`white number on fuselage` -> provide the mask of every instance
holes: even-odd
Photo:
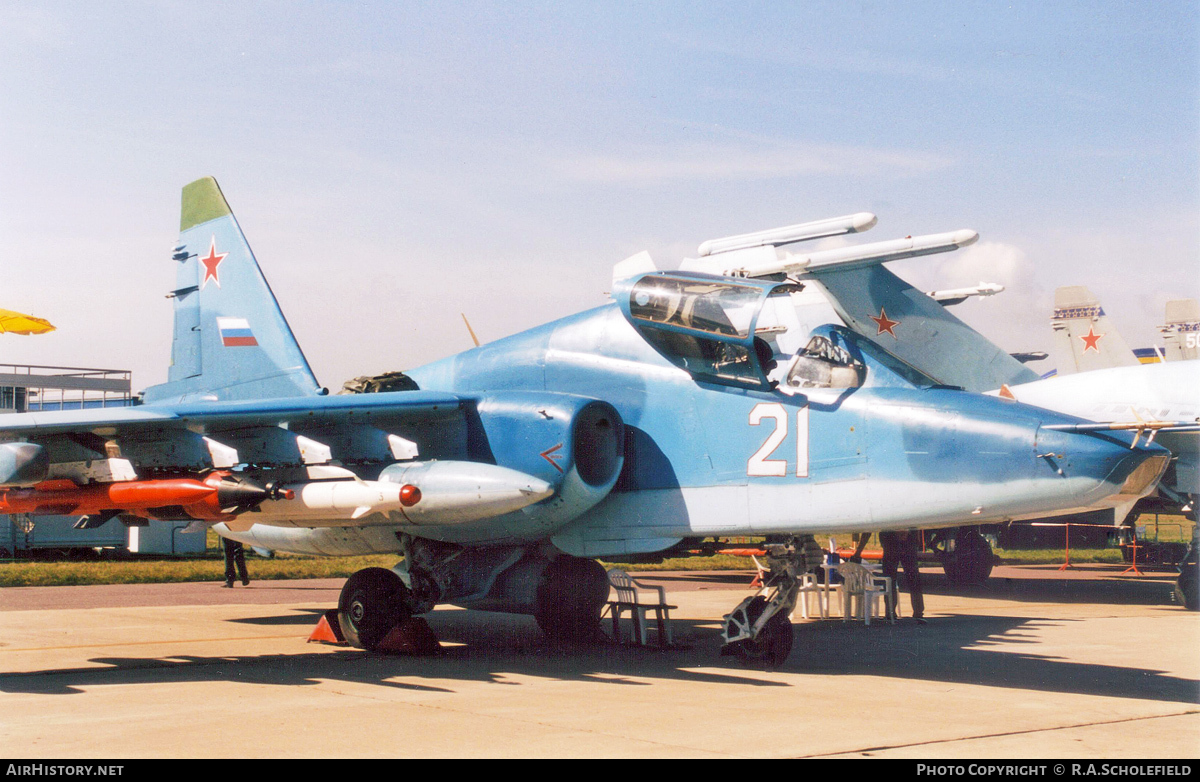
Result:
[[[769,459],[788,436],[788,414],[784,405],[777,403],[759,403],[749,413],[749,425],[759,426],[764,419],[773,419],[775,427],[761,447],[750,457],[747,466],[747,476],[772,476],[779,477],[787,475],[787,459]],[[797,460],[795,475],[801,477],[808,477],[808,454],[809,414],[808,406],[796,409]]]

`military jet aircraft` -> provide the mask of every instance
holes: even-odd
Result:
[[[1194,360],[1200,353],[1200,303],[1195,299],[1168,300],[1165,307],[1165,323],[1157,329],[1163,338],[1163,346],[1130,350],[1116,327],[1112,324],[1096,296],[1083,286],[1069,286],[1056,289],[1054,310],[1051,320],[1055,341],[1056,376],[1116,367],[1160,362]]]
[[[1058,289],[1052,321],[1061,377],[1040,378],[1022,363],[1035,354],[1009,355],[948,312],[945,305],[958,302],[958,291],[923,294],[876,262],[931,254],[975,241],[974,232],[960,232],[803,254],[766,252],[755,243],[764,236],[763,245],[789,236],[784,228],[780,234],[766,232],[701,245],[700,258],[685,261],[684,268],[762,278],[782,271],[823,289],[835,312],[829,314],[881,349],[937,382],[1004,397],[1089,420],[1093,423],[1068,425],[1074,432],[1124,429],[1158,441],[1172,451],[1171,463],[1158,489],[1180,508],[1192,512],[1200,495],[1200,473],[1198,469],[1200,398],[1200,364],[1183,360],[1197,312],[1193,299],[1168,302],[1167,325],[1160,329],[1171,347],[1170,365],[1141,365],[1109,321],[1096,298],[1084,286]],[[965,529],[935,535],[948,576],[968,582],[982,580],[990,572],[991,550],[976,531]],[[1136,497],[1123,504],[1106,504],[1087,511],[1108,510],[1118,525],[1136,504]]]
[[[86,523],[145,523],[149,519],[194,519],[231,538],[270,549],[337,555],[394,552],[404,555],[395,569],[366,568],[349,578],[339,599],[338,622],[350,643],[375,650],[399,623],[440,603],[531,614],[549,636],[572,637],[594,634],[609,590],[604,569],[595,559],[659,552],[707,535],[768,535],[771,576],[767,593],[747,598],[723,620],[727,649],[748,660],[781,661],[790,652],[797,573],[813,565],[814,534],[979,523],[1124,502],[1150,491],[1167,465],[1168,452],[1127,432],[1072,431],[1079,419],[946,385],[913,362],[929,350],[887,352],[859,333],[853,277],[877,280],[885,260],[953,249],[975,239],[969,231],[815,254],[781,263],[776,246],[867,229],[876,222],[872,214],[825,220],[701,248],[737,266],[720,272],[654,270],[643,254],[618,265],[611,303],[410,371],[410,390],[330,396],[316,381],[219,187],[208,177],[184,187],[179,245],[175,249],[174,336],[168,381],[144,391],[144,404],[132,408],[9,415],[0,422],[0,500],[26,512],[89,513]],[[925,356],[960,378],[998,385],[1030,370],[995,350],[962,358]],[[913,326],[911,307],[940,306],[918,292],[911,303],[864,315],[885,341]],[[960,344],[986,349],[971,332],[943,325],[940,332]]]

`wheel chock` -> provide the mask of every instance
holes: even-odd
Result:
[[[309,643],[317,642],[342,646],[349,646],[342,634],[337,616],[337,608],[325,611],[308,639]]]
[[[384,637],[375,651],[388,654],[427,655],[434,654],[440,651],[441,647],[436,636],[423,618],[419,617],[412,617],[397,625]]]

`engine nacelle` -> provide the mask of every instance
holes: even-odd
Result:
[[[480,398],[476,405],[477,418],[470,434],[470,448],[476,457],[544,480],[554,488],[554,494],[547,499],[494,520],[502,525],[506,538],[516,540],[542,537],[584,513],[607,496],[615,484],[623,466],[624,435],[622,418],[612,405],[592,398],[548,392],[498,392]]]

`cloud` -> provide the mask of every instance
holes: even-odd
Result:
[[[983,282],[997,282],[1006,286],[1007,290],[1032,294],[1035,287],[1033,267],[1024,251],[1013,245],[992,241],[981,241],[958,252],[950,254],[937,266],[937,276],[946,282],[939,282],[939,287],[964,287]]]

